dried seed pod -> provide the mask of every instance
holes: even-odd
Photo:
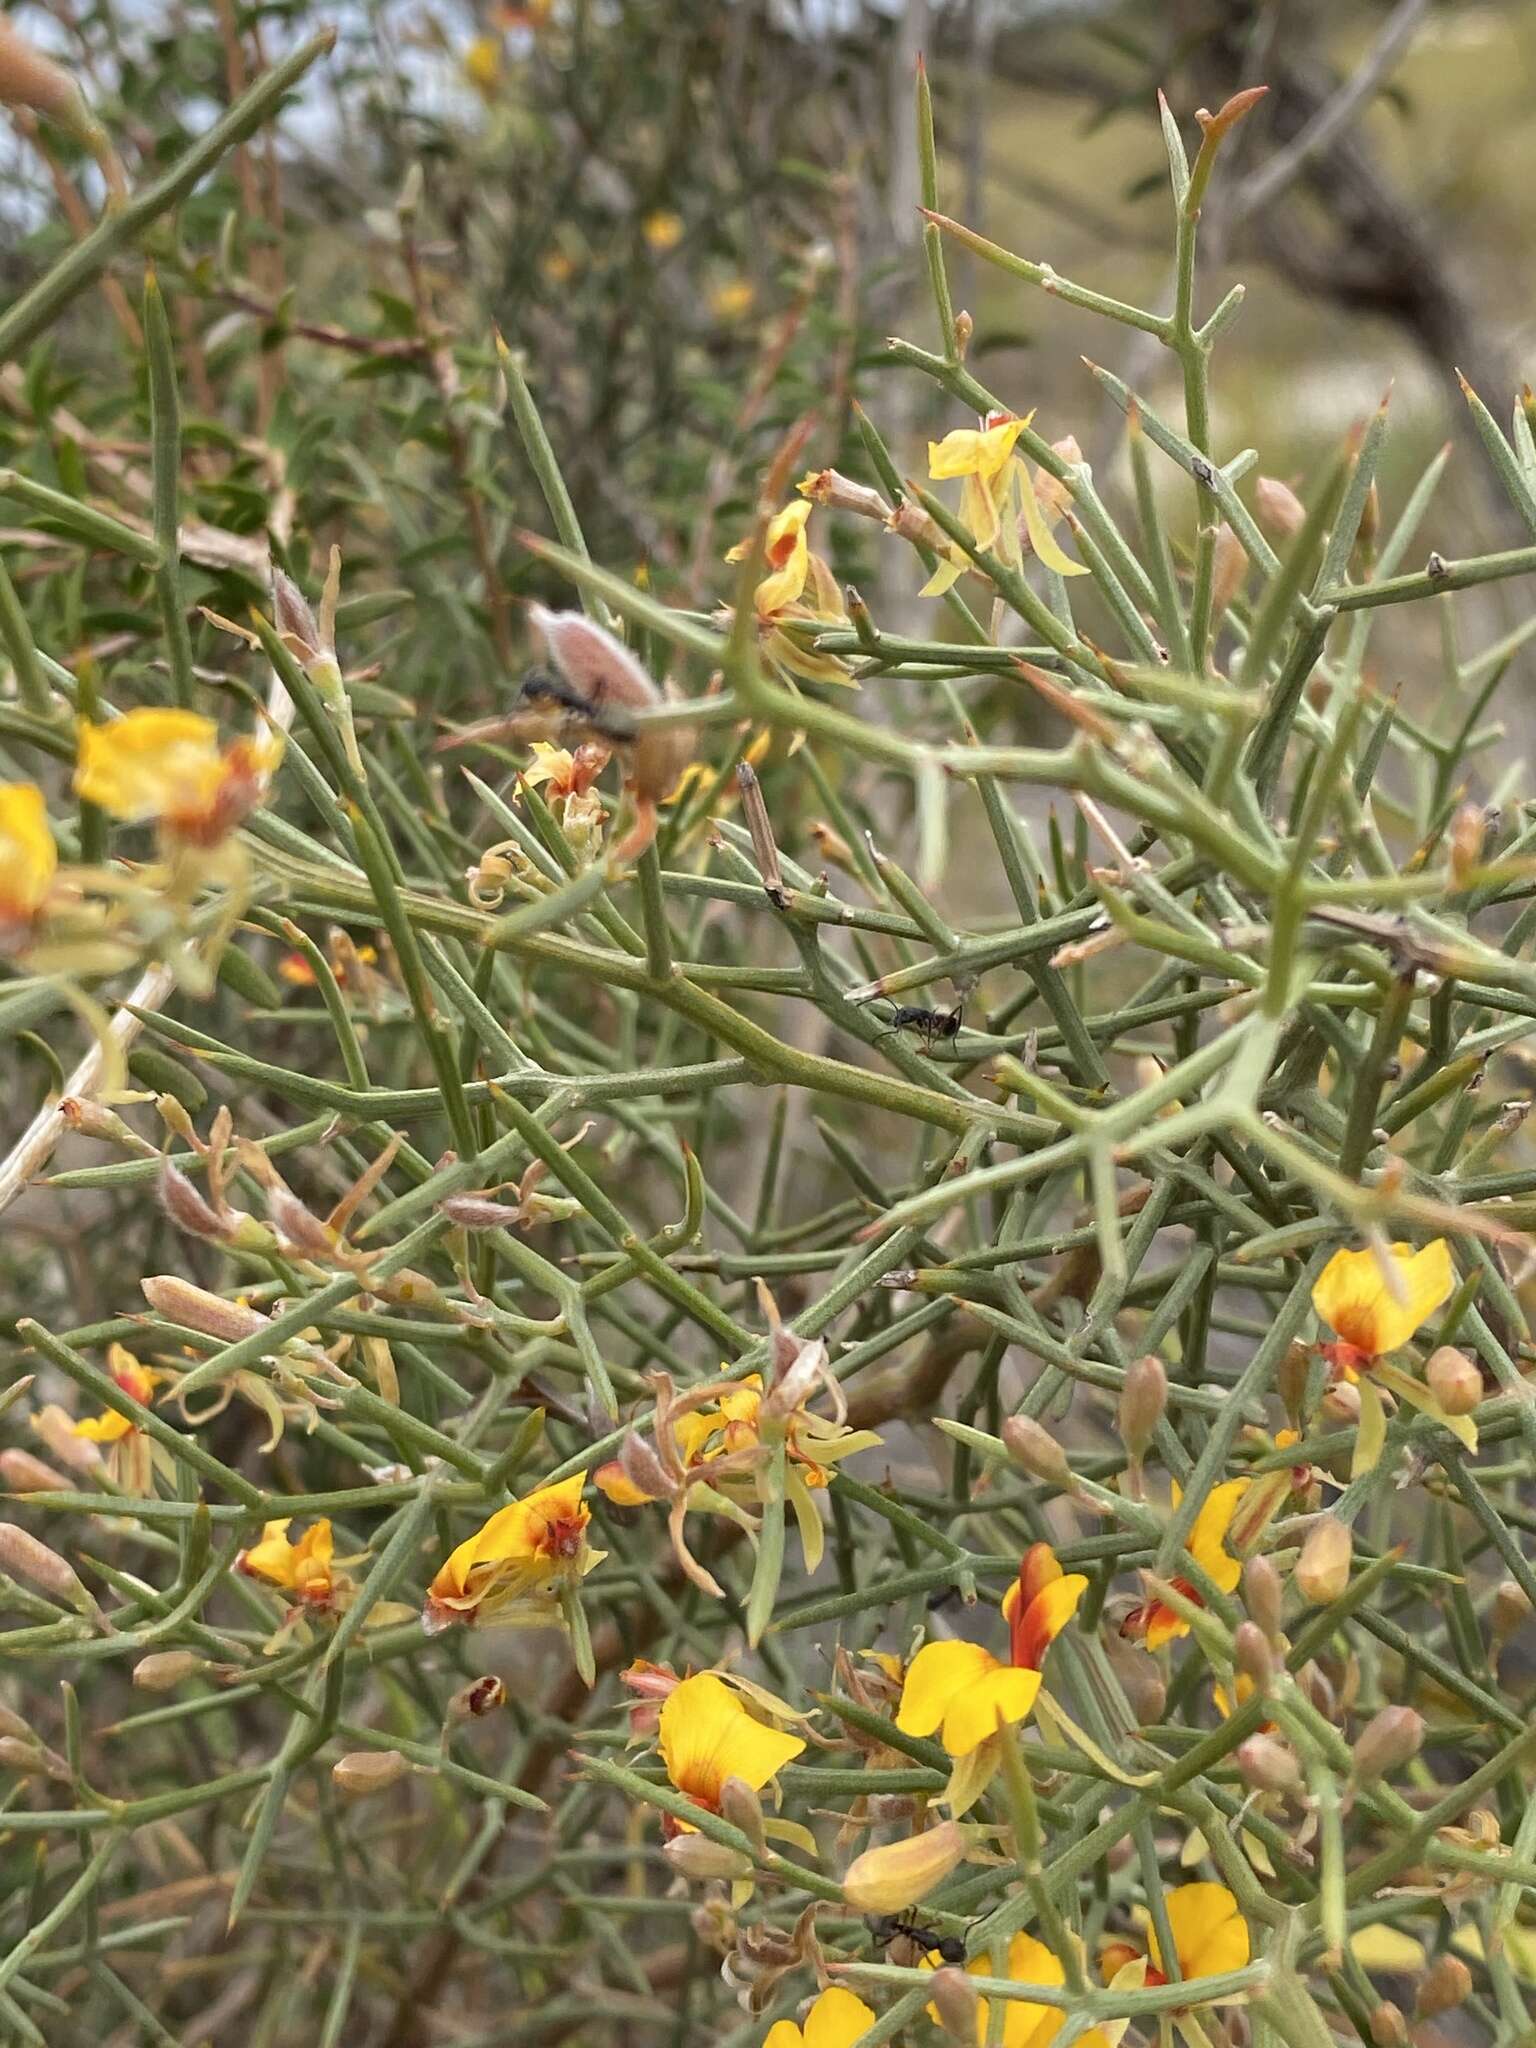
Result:
[[[1339,1598],[1348,1586],[1352,1556],[1352,1535],[1347,1525],[1334,1516],[1324,1514],[1314,1523],[1305,1540],[1295,1568],[1294,1581],[1307,1600],[1315,1605],[1326,1605]]]
[[[256,1311],[195,1286],[173,1275],[150,1276],[140,1281],[141,1290],[153,1310],[175,1324],[231,1344],[270,1329],[269,1319]]]
[[[156,1180],[156,1193],[163,1211],[176,1226],[191,1235],[213,1242],[223,1242],[230,1234],[224,1219],[213,1209],[183,1171],[167,1157],[161,1158]]]
[[[446,1718],[450,1723],[472,1718],[484,1718],[500,1709],[507,1700],[507,1689],[503,1679],[493,1674],[488,1674],[476,1679],[453,1695],[449,1703]]]
[[[332,1768],[332,1779],[339,1792],[352,1799],[370,1796],[393,1786],[409,1773],[411,1767],[406,1757],[398,1750],[350,1752],[337,1759]]]

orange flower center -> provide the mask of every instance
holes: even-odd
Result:
[[[585,1508],[571,1512],[556,1512],[543,1517],[534,1548],[539,1556],[554,1560],[570,1561],[580,1554],[589,1517]]]

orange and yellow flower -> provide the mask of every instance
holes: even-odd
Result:
[[[1314,1286],[1312,1300],[1317,1315],[1335,1334],[1335,1341],[1320,1347],[1338,1375],[1353,1382],[1380,1358],[1399,1349],[1454,1292],[1456,1277],[1447,1241],[1438,1238],[1418,1251],[1406,1243],[1394,1243],[1385,1257],[1370,1247],[1357,1251],[1341,1249],[1327,1263]]]
[[[586,1537],[591,1514],[583,1499],[588,1474],[581,1472],[502,1508],[447,1558],[431,1583],[422,1619],[428,1633],[436,1633],[458,1621],[470,1623],[491,1615],[504,1626],[560,1625],[560,1595],[574,1590],[606,1554],[592,1549]]]
[[[1219,1883],[1197,1882],[1175,1888],[1164,1896],[1181,1980],[1193,1980],[1216,1976],[1244,1968],[1251,1956],[1251,1935],[1233,1894]],[[1100,1952],[1101,1966],[1109,1976],[1141,1957],[1143,1951],[1130,1941],[1107,1942]],[[1155,1928],[1148,1926],[1145,1985],[1158,1987],[1169,1981]]]
[[[261,799],[284,750],[281,735],[271,730],[234,739],[221,748],[217,725],[199,714],[175,709],[144,708],[102,725],[82,721],[78,730],[79,751],[74,783],[77,794],[126,823],[158,822],[173,840],[206,848],[222,841]]]
[[[0,938],[9,931],[20,933],[30,926],[50,895],[59,861],[42,791],[35,783],[0,783]]]
[[[808,2011],[803,2026],[791,2020],[780,2020],[770,2027],[761,2048],[850,2048],[875,2022],[876,2015],[870,2007],[845,1987],[833,1985],[820,1992]]]
[[[1027,534],[1032,550],[1046,566],[1062,576],[1088,573],[1065,554],[1054,538],[1026,463],[1016,452],[1016,443],[1034,416],[1019,417],[1000,411],[988,413],[979,429],[954,429],[939,442],[929,444],[929,475],[935,481],[963,479],[959,515],[979,550],[994,550],[1008,566],[1019,569],[1024,561],[1020,527]],[[964,549],[951,543],[921,595],[939,595],[948,590],[972,564]]]
[[[115,1383],[139,1402],[147,1404],[164,1375],[144,1366],[121,1345],[114,1342],[109,1348],[107,1360],[108,1369]],[[73,1424],[73,1434],[92,1443],[111,1445],[136,1432],[137,1427],[130,1419],[111,1409],[105,1409],[95,1416],[82,1418]]]
[[[292,1519],[287,1517],[266,1522],[260,1542],[239,1552],[235,1565],[244,1574],[260,1579],[294,1596],[296,1601],[311,1608],[325,1608],[333,1604],[339,1581],[333,1568],[334,1536],[330,1520],[322,1516],[309,1526],[296,1544],[287,1537]]]
[[[1010,1660],[1003,1663],[982,1645],[956,1640],[930,1642],[917,1652],[906,1672],[896,1724],[903,1733],[923,1737],[938,1731],[946,1752],[958,1761],[970,1758],[997,1735],[1000,1722],[1009,1726],[1025,1720],[1036,1703],[1042,1681],[1041,1669],[1048,1648],[1074,1614],[1089,1583],[1082,1574],[1064,1574],[1051,1548],[1042,1542],[1031,1547],[1000,1606],[1010,1628]]]
[[[1237,1478],[1214,1487],[1201,1507],[1186,1545],[1189,1556],[1220,1592],[1227,1593],[1236,1588],[1241,1576],[1241,1563],[1227,1550],[1227,1539],[1239,1507],[1254,1482]],[[1190,1623],[1168,1605],[1154,1596],[1128,1616],[1122,1625],[1122,1635],[1141,1637],[1149,1650],[1156,1650],[1189,1631]],[[1176,1591],[1197,1606],[1204,1604],[1198,1590],[1188,1581],[1180,1577],[1171,1582]],[[1173,1500],[1177,1506],[1180,1492],[1175,1486]]]
[[[1004,2004],[1001,2048],[1049,2048],[1067,2021],[1065,2009],[1009,1998]],[[1045,1944],[1026,1932],[1018,1932],[1010,1939],[1006,1975],[1011,1982],[1055,1987],[1064,1984],[1065,1974],[1061,1961]],[[978,2047],[990,2040],[988,2002],[980,1999],[976,2013]],[[972,1958],[967,1967],[972,1976],[993,1975],[991,1957],[984,1953]],[[1108,2048],[1105,2035],[1095,2028],[1080,2037],[1084,2048]],[[943,2024],[936,2009],[930,2005],[929,2012],[936,2024]],[[928,1960],[937,1967],[939,1958],[931,1955]]]
[[[715,1673],[705,1672],[681,1680],[670,1692],[660,1710],[657,1743],[672,1786],[706,1811],[718,1813],[726,1779],[736,1778],[758,1792],[786,1765],[805,1750],[805,1740],[762,1722],[748,1710],[740,1694]]]
[[[847,617],[843,593],[827,562],[810,548],[807,527],[815,505],[803,495],[791,501],[769,521],[764,541],[766,573],[755,586],[754,602],[764,654],[795,675],[807,680],[848,684],[852,678],[840,658],[804,647],[786,627],[798,623],[814,626],[846,625]],[[745,539],[726,553],[728,563],[743,560],[752,545]]]

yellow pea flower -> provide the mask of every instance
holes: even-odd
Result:
[[[737,277],[723,282],[712,289],[708,298],[709,309],[718,320],[729,322],[742,318],[751,311],[756,299],[756,289],[748,279]]]
[[[1010,1726],[1025,1719],[1033,1708],[1041,1686],[1041,1668],[1047,1649],[1074,1614],[1089,1583],[1082,1574],[1064,1575],[1049,1545],[1037,1544],[1023,1557],[1018,1577],[1000,1604],[1011,1633],[1011,1660],[1004,1664],[982,1645],[956,1640],[930,1642],[920,1649],[906,1672],[896,1724],[903,1733],[925,1737],[938,1729],[945,1751],[956,1760],[968,1758],[996,1734],[999,1718]]]
[[[760,1721],[749,1712],[738,1692],[713,1673],[703,1673],[682,1680],[669,1694],[660,1711],[658,1733],[659,1750],[672,1786],[705,1810],[718,1813],[725,1780],[735,1776],[757,1792],[786,1764],[805,1751],[805,1740]],[[687,1824],[672,1822],[674,1829]]]
[[[581,1472],[502,1508],[446,1559],[431,1583],[422,1619],[428,1633],[436,1633],[458,1621],[472,1622],[491,1613],[506,1625],[559,1624],[559,1593],[573,1589],[607,1554],[593,1550],[586,1539],[591,1515],[583,1500],[587,1474]]]
[[[48,898],[59,863],[42,791],[32,782],[0,784],[0,934],[8,927],[24,928],[29,925]]]
[[[337,1589],[333,1568],[334,1538],[331,1522],[323,1517],[312,1523],[296,1544],[286,1536],[292,1520],[286,1517],[266,1522],[260,1542],[238,1553],[235,1567],[247,1575],[258,1578],[294,1595],[297,1600],[311,1607],[329,1606]]]
[[[1181,1980],[1207,1978],[1243,1968],[1251,1958],[1251,1935],[1233,1894],[1219,1883],[1198,1882],[1174,1888],[1164,1898]],[[1140,1956],[1141,1950],[1132,1942],[1116,1941],[1106,1944],[1100,1954],[1101,1967],[1112,1973]],[[1144,1981],[1150,1987],[1168,1983],[1156,1931],[1149,1926],[1147,1940],[1149,1959]]]
[[[470,84],[486,98],[492,97],[498,89],[503,71],[504,47],[500,37],[485,35],[474,39],[465,50],[462,61],[464,73]]]
[[[1228,1534],[1239,1506],[1253,1482],[1238,1478],[1213,1488],[1201,1508],[1187,1542],[1188,1554],[1222,1593],[1233,1591],[1241,1576],[1241,1564],[1226,1548]],[[1152,1651],[1189,1632],[1190,1624],[1171,1607],[1154,1597],[1126,1618],[1122,1626],[1122,1635],[1143,1637],[1147,1648]],[[1195,1605],[1203,1604],[1199,1591],[1183,1578],[1171,1581],[1176,1590]],[[1178,1504],[1179,1494],[1175,1487],[1174,1504]]]
[[[654,253],[664,254],[676,247],[683,238],[684,226],[682,218],[675,212],[668,209],[658,209],[646,214],[641,223],[641,232],[646,244]]]
[[[79,724],[79,752],[74,784],[77,793],[127,823],[159,822],[175,840],[209,847],[224,839],[259,801],[283,753],[282,736],[272,731],[236,738],[221,748],[216,724],[196,713],[146,707],[105,724]]]
[[[1321,1348],[1343,1378],[1354,1381],[1380,1357],[1400,1348],[1453,1293],[1457,1279],[1447,1242],[1438,1238],[1418,1251],[1404,1242],[1391,1245],[1387,1263],[1371,1247],[1356,1251],[1341,1249],[1328,1261],[1313,1288],[1312,1304],[1320,1319],[1334,1331],[1337,1341]]]
[[[1048,2048],[1067,2021],[1064,2009],[1011,1999],[1005,2001],[1001,2040],[1004,2048]],[[1012,1982],[1053,1986],[1063,1985],[1066,1977],[1061,1962],[1047,1946],[1026,1932],[1014,1934],[1008,1947],[1007,1976]],[[988,2005],[985,1999],[978,2001],[976,2020],[978,2045],[989,2039]],[[973,1958],[966,1967],[972,1976],[992,1976],[991,1957],[984,1953]],[[1084,2048],[1108,2048],[1105,2035],[1095,2028],[1080,2037]],[[937,2010],[930,2005],[929,2014],[937,2024],[942,2024]],[[937,1957],[928,1958],[936,1967]]]
[[[144,1366],[121,1345],[114,1342],[109,1348],[107,1359],[108,1370],[116,1384],[138,1401],[147,1404],[164,1375]],[[111,1445],[136,1432],[136,1425],[115,1410],[105,1409],[95,1416],[82,1418],[73,1424],[73,1434],[86,1441]]]
[[[782,509],[769,524],[765,539],[765,557],[768,573],[757,586],[753,600],[760,620],[769,620],[802,596],[810,571],[810,554],[806,528],[814,506],[809,499],[798,498]],[[751,544],[744,540],[726,553],[728,563],[743,560]]]
[[[1049,568],[1063,576],[1087,574],[1083,565],[1072,561],[1055,541],[1026,462],[1017,455],[1015,445],[1034,415],[1019,417],[1000,411],[987,414],[980,429],[955,429],[929,448],[929,474],[932,481],[963,479],[959,514],[979,549],[994,550],[1007,565],[1022,568],[1023,554],[1019,531],[1022,522],[1034,553]],[[950,588],[972,564],[962,548],[952,546],[920,594],[939,595]]]
[[[846,1988],[833,1985],[822,1991],[809,2009],[803,2027],[791,2020],[780,2020],[770,2027],[761,2048],[849,2048],[874,2024],[876,2016],[871,2008]]]

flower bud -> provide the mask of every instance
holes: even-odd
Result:
[[[515,1226],[520,1219],[516,1206],[501,1203],[484,1195],[463,1194],[446,1197],[438,1205],[439,1210],[455,1227],[468,1230],[481,1230]]]
[[[964,308],[955,313],[953,326],[954,340],[957,358],[963,361],[974,332],[974,317]]]
[[[1311,1375],[1313,1354],[1310,1347],[1299,1342],[1293,1342],[1281,1358],[1276,1375],[1276,1386],[1293,1427],[1303,1428],[1307,1409],[1307,1393]]]
[[[1441,1408],[1451,1416],[1463,1416],[1472,1412],[1483,1398],[1482,1375],[1477,1365],[1463,1352],[1451,1346],[1441,1346],[1432,1353],[1424,1369],[1425,1381]]]
[[[620,1443],[617,1461],[626,1479],[650,1500],[668,1499],[674,1491],[674,1485],[653,1445],[631,1429]]]
[[[1361,1401],[1358,1385],[1347,1381],[1341,1381],[1325,1389],[1321,1403],[1323,1414],[1328,1420],[1343,1427],[1354,1428],[1360,1423]]]
[[[1305,523],[1305,508],[1293,490],[1281,481],[1260,475],[1255,482],[1255,501],[1260,523],[1271,533],[1283,539],[1295,538]]]
[[[1316,1711],[1326,1719],[1334,1721],[1339,1717],[1339,1701],[1333,1683],[1315,1660],[1310,1660],[1296,1673],[1296,1683],[1303,1694]]]
[[[1471,1974],[1467,1964],[1457,1955],[1447,1952],[1438,1957],[1421,1980],[1415,2004],[1416,2016],[1428,2017],[1453,2008],[1466,1998],[1472,1987]]]
[[[486,1675],[476,1679],[455,1693],[450,1700],[445,1718],[449,1722],[457,1722],[472,1718],[483,1718],[499,1710],[506,1703],[507,1691],[504,1681],[497,1675]]]
[[[1250,1616],[1272,1646],[1280,1640],[1284,1596],[1279,1574],[1271,1560],[1261,1554],[1245,1560],[1242,1572],[1242,1586],[1244,1602]]]
[[[171,1221],[188,1234],[214,1242],[223,1242],[230,1234],[224,1220],[209,1204],[184,1172],[167,1157],[161,1157],[156,1180],[156,1193],[162,1209]]]
[[[1273,1681],[1275,1673],[1275,1661],[1267,1635],[1253,1620],[1240,1623],[1234,1635],[1234,1661],[1237,1672],[1248,1679],[1256,1692],[1263,1693]]]
[[[718,1879],[740,1879],[750,1875],[753,1867],[749,1858],[728,1846],[712,1841],[696,1832],[677,1835],[663,1845],[663,1855],[672,1868],[690,1882],[702,1882]]]
[[[843,1880],[844,1898],[860,1912],[885,1914],[900,1913],[920,1901],[949,1875],[965,1857],[966,1833],[953,1819],[904,1840],[864,1851],[850,1866]]]
[[[1465,888],[1482,855],[1487,834],[1488,814],[1481,805],[1464,804],[1455,812],[1448,835],[1448,864],[1452,881],[1456,888]]]
[[[1293,1751],[1276,1737],[1259,1734],[1240,1744],[1235,1753],[1235,1760],[1242,1775],[1249,1784],[1259,1790],[1287,1794],[1300,1794],[1304,1789],[1304,1781],[1298,1761]]]
[[[351,1752],[337,1759],[332,1768],[332,1779],[338,1791],[348,1798],[363,1798],[387,1789],[407,1775],[411,1767],[405,1756],[397,1750]]]
[[[1424,1740],[1425,1726],[1422,1716],[1408,1707],[1395,1705],[1384,1708],[1375,1715],[1358,1737],[1353,1751],[1353,1775],[1358,1782],[1366,1783],[1393,1774],[1417,1754]]]
[[[67,1783],[71,1777],[67,1763],[55,1753],[34,1740],[4,1735],[0,1740],[0,1768],[26,1775],[46,1776]]]
[[[29,1581],[51,1597],[60,1600],[83,1615],[94,1618],[98,1611],[95,1601],[66,1559],[16,1524],[0,1522],[0,1571]]]
[[[962,2048],[973,2048],[978,2038],[979,1997],[967,1972],[953,1965],[946,1965],[933,1973],[928,1986],[931,2004],[945,2033]]]
[[[137,1661],[132,1668],[132,1683],[136,1688],[154,1692],[171,1690],[190,1678],[210,1669],[206,1660],[186,1650],[173,1650],[148,1654]]]
[[[1348,1586],[1352,1553],[1352,1537],[1347,1525],[1332,1515],[1324,1515],[1314,1523],[1305,1540],[1295,1568],[1295,1582],[1307,1600],[1315,1605],[1327,1605],[1339,1598]]]
[[[1071,1492],[1076,1487],[1065,1449],[1043,1426],[1031,1417],[1013,1414],[1002,1423],[1001,1435],[1010,1457],[1032,1477],[1060,1491]]]
[[[288,1248],[311,1260],[327,1260],[333,1256],[336,1248],[336,1235],[285,1187],[278,1185],[268,1191],[267,1202],[269,1217]]]
[[[64,1096],[58,1104],[58,1112],[68,1126],[82,1135],[103,1142],[111,1143],[142,1157],[156,1157],[156,1148],[128,1125],[121,1116],[84,1096]]]
[[[1213,554],[1212,607],[1212,625],[1216,626],[1239,593],[1248,572],[1248,557],[1245,549],[1231,527],[1224,522],[1218,527]]]
[[[0,1484],[13,1493],[68,1490],[69,1482],[53,1468],[23,1449],[11,1446],[0,1453]]]
[[[1492,1631],[1497,1641],[1502,1641],[1515,1633],[1530,1617],[1533,1610],[1531,1601],[1516,1582],[1505,1578],[1496,1586],[1491,1604],[1490,1615]]]
[[[758,1793],[740,1777],[728,1776],[722,1786],[720,1796],[721,1815],[745,1835],[759,1854],[766,1850],[766,1835],[762,1805]]]
[[[1371,2010],[1368,2020],[1370,2036],[1376,2048],[1407,2048],[1410,2038],[1405,2018],[1400,2008],[1390,2001],[1382,2001]]]
[[[268,1318],[243,1304],[230,1301],[174,1276],[150,1276],[140,1281],[141,1291],[153,1310],[171,1322],[229,1345],[259,1334],[271,1326]]]
[[[1118,1406],[1118,1427],[1121,1438],[1133,1462],[1140,1465],[1166,1409],[1168,1386],[1166,1371],[1157,1356],[1147,1354],[1135,1360],[1126,1371]]]

